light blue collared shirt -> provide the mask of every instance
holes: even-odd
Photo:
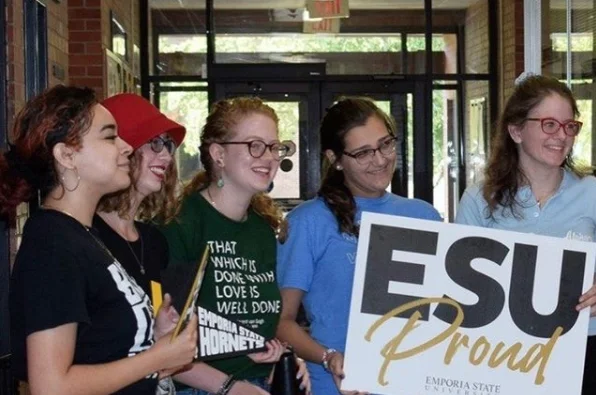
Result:
[[[456,216],[456,223],[557,237],[587,241],[596,241],[596,177],[588,176],[581,178],[569,171],[565,170],[562,182],[557,191],[546,203],[541,209],[529,186],[520,187],[515,199],[519,204],[515,206],[517,217],[514,216],[508,208],[498,207],[489,219],[488,206],[482,195],[482,184],[477,184],[467,188],[461,199]],[[590,318],[589,335],[596,335],[596,317]]]

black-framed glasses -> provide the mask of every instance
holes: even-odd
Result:
[[[290,151],[290,147],[282,142],[276,142],[268,144],[261,140],[253,140],[244,142],[232,141],[220,142],[217,144],[224,145],[247,145],[250,155],[254,158],[258,158],[262,157],[265,153],[265,152],[268,147],[272,155],[275,160],[280,160],[288,156]]]
[[[165,147],[170,155],[173,155],[177,147],[175,141],[170,138],[166,138],[159,136],[157,136],[149,141],[150,146],[153,152],[157,153],[161,153],[164,147]]]
[[[532,121],[536,121],[541,123],[541,127],[543,132],[549,135],[555,134],[562,128],[567,136],[574,137],[578,135],[582,127],[583,123],[579,121],[571,120],[563,123],[553,118],[548,117],[544,118],[526,118],[526,120]]]
[[[387,157],[393,155],[396,151],[398,139],[397,137],[392,137],[385,140],[381,141],[378,147],[373,149],[364,149],[354,153],[351,153],[344,151],[343,154],[355,159],[358,163],[364,165],[370,163],[373,159],[377,151],[381,153],[382,155]]]

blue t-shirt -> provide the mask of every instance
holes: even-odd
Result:
[[[463,194],[456,215],[456,223],[506,230],[579,240],[588,241],[596,241],[596,178],[589,176],[580,178],[565,169],[562,181],[558,189],[542,208],[538,204],[529,186],[520,187],[515,198],[518,203],[515,208],[518,217],[513,216],[510,209],[504,209],[500,206],[493,212],[493,217],[489,217],[488,206],[482,195],[483,184],[471,186]],[[596,335],[596,318],[590,318],[589,335]]]
[[[357,247],[357,240],[355,236],[339,232],[338,222],[330,210],[321,198],[316,198],[300,205],[288,215],[289,227],[288,238],[285,243],[278,245],[277,275],[280,288],[295,288],[304,291],[303,305],[310,323],[311,336],[325,347],[334,348],[344,353]],[[380,198],[356,198],[357,211],[355,223],[359,223],[363,211],[408,217],[435,220],[442,220],[439,214],[429,203],[416,199],[408,199],[387,192]],[[314,395],[330,395],[339,393],[331,377],[320,364],[308,363]]]

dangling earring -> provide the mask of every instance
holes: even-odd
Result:
[[[340,171],[344,168],[339,164],[338,164],[334,167],[336,167],[336,170]]]
[[[224,181],[222,174],[220,174],[216,182],[216,186],[221,189],[224,185],[225,184]],[[218,167],[223,168],[224,166],[222,161],[221,160],[217,160],[216,163]]]
[[[77,179],[76,184],[72,189],[67,187],[66,184],[66,182],[64,174],[67,170],[71,170],[72,169],[64,169],[66,170],[62,173],[61,178],[62,183],[61,183],[65,190],[71,192],[75,191],[78,187],[81,179],[77,169],[76,167],[72,170],[75,174],[76,178]]]

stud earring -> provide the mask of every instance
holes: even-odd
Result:
[[[344,169],[343,168],[340,164],[338,164],[334,167],[336,167],[336,170],[340,171]]]

